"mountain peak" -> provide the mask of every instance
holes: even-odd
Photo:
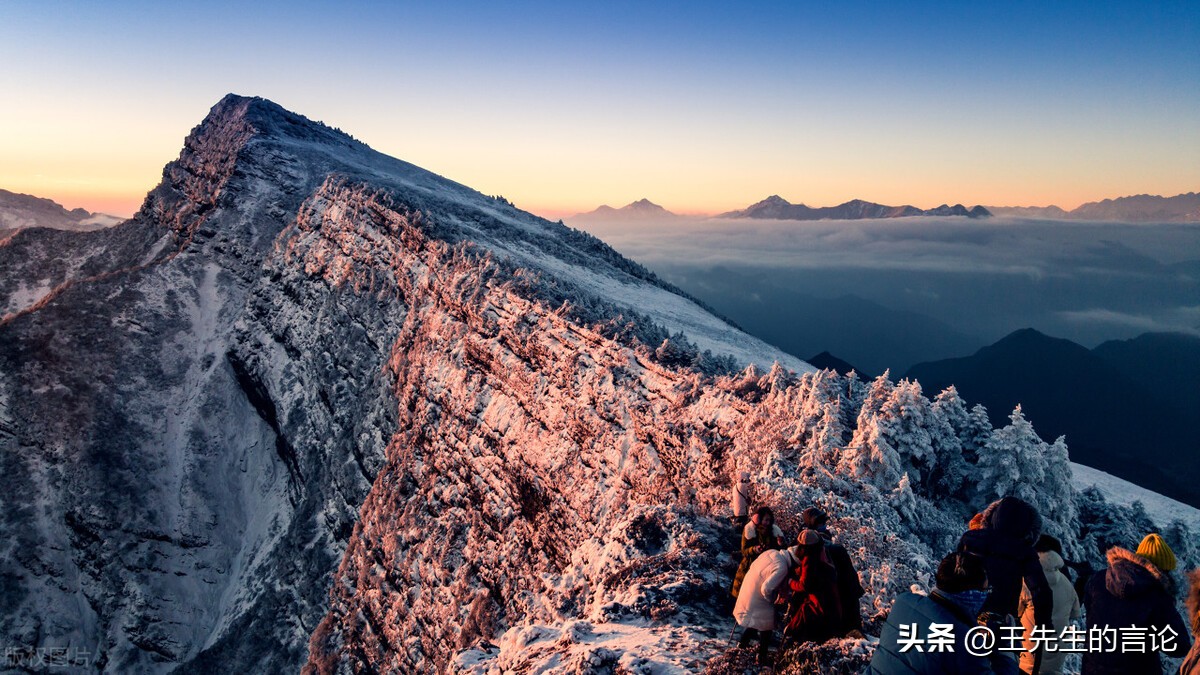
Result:
[[[209,113],[196,129],[201,130],[211,127],[235,129],[241,131],[248,131],[253,135],[277,137],[288,137],[301,140],[316,141],[348,146],[363,145],[346,133],[286,109],[271,100],[260,97],[249,97],[231,93],[225,96],[212,107]]]
[[[618,209],[604,204],[590,212],[577,214],[571,217],[570,221],[604,221],[608,220],[619,221],[623,220],[666,219],[673,218],[678,215],[652,202],[645,197]]]

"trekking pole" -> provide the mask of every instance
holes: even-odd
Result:
[[[729,637],[727,640],[727,649],[733,642],[733,637],[738,625],[736,620],[731,628]]]
[[[777,672],[779,668],[779,662],[783,654],[786,650],[788,646],[789,638],[785,630],[785,632],[780,641],[780,643],[773,660],[772,669]]]

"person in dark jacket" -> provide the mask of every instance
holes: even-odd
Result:
[[[782,531],[774,522],[773,511],[768,507],[764,506],[757,509],[750,522],[745,525],[742,535],[741,544],[742,560],[736,573],[731,590],[731,595],[736,599],[739,594],[743,580],[752,563],[763,551],[783,548]]]
[[[788,620],[784,632],[785,640],[791,643],[809,641],[821,643],[839,635],[838,631],[842,623],[841,611],[842,603],[839,598],[837,573],[832,565],[826,561],[824,541],[815,530],[803,530],[798,539],[800,558],[796,572],[790,581],[791,596],[788,605]]]
[[[1176,634],[1173,649],[1162,652],[1169,656],[1182,657],[1190,650],[1189,630],[1175,606],[1174,583],[1168,574],[1177,564],[1172,551],[1157,534],[1146,536],[1136,554],[1117,546],[1107,552],[1108,568],[1093,575],[1085,590],[1084,602],[1087,627],[1110,627],[1120,632],[1123,627],[1145,628],[1149,632],[1155,632],[1169,626]],[[1148,644],[1143,652],[1122,649],[1119,639],[1115,649],[1089,650],[1083,654],[1082,675],[1132,674],[1145,675],[1162,675],[1160,652],[1152,651]]]
[[[801,512],[801,519],[804,527],[815,531],[822,537],[825,554],[836,572],[837,580],[837,591],[841,606],[840,619],[835,629],[835,636],[842,637],[854,631],[861,631],[862,625],[859,601],[865,592],[861,584],[860,578],[846,549],[834,541],[828,529],[828,515],[818,508],[810,507]]]
[[[965,531],[960,540],[959,551],[974,553],[983,558],[992,590],[984,609],[1002,616],[1016,617],[1023,582],[1028,589],[1034,611],[1034,623],[1039,626],[1051,626],[1053,597],[1034,546],[1041,533],[1041,520],[1034,507],[1019,498],[1005,497],[989,505],[983,513],[983,528]]]
[[[988,595],[988,583],[984,561],[976,555],[956,551],[941,561],[937,571],[935,589],[927,596],[911,593],[901,594],[895,602],[880,635],[880,641],[871,661],[869,672],[873,675],[1018,675],[1017,660],[998,649],[987,656],[969,654],[965,642],[967,632],[977,626],[977,618]],[[949,626],[953,641],[942,649],[932,649],[929,644],[905,649],[902,643],[903,628],[916,627],[916,637],[923,640],[930,637],[932,624]]]

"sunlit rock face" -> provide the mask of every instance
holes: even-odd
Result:
[[[248,671],[294,671],[307,660],[309,636],[331,614],[329,589],[373,484],[395,485],[389,504],[407,491],[427,490],[430,532],[463,531],[444,502],[479,499],[469,510],[507,534],[496,568],[562,563],[580,543],[575,506],[591,492],[572,492],[567,475],[542,472],[556,454],[538,451],[539,464],[506,468],[498,431],[545,418],[558,434],[567,414],[581,439],[594,421],[578,412],[585,380],[600,399],[638,378],[660,348],[673,369],[714,372],[778,359],[801,371],[806,365],[744,335],[592,237],[520,212],[508,204],[375,152],[347,136],[262,100],[229,96],[195,129],[135,218],[105,231],[76,234],[24,229],[0,247],[0,460],[8,485],[1,495],[4,555],[0,556],[0,636],[18,648],[67,648],[75,662],[112,671],[210,670],[230,663]],[[634,470],[649,455],[633,444],[605,449],[606,494],[648,484],[655,472]],[[488,470],[458,493],[430,483],[440,466],[466,467],[487,444],[497,445]],[[468,640],[450,624],[430,631],[431,646]],[[494,578],[498,607],[520,600],[502,595],[520,586]],[[452,563],[462,538],[440,544],[437,563]],[[461,398],[472,410],[439,410],[439,404]],[[559,502],[547,488],[551,481],[575,501]],[[423,604],[442,594],[433,574]],[[612,423],[623,429],[643,415],[623,415]],[[433,434],[438,446],[421,447],[421,434]],[[683,329],[692,340],[663,341]],[[481,584],[453,597],[477,597]],[[429,553],[413,549],[413,566]],[[404,593],[425,588],[415,578]],[[431,456],[445,446],[455,456]]]

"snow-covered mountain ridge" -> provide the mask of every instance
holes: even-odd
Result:
[[[914,382],[861,381],[812,368],[746,336],[588,235],[524,214],[510,205],[373,151],[347,136],[261,100],[229,96],[193,132],[136,217],[110,230],[61,238],[46,230],[19,232],[0,250],[0,431],[0,466],[11,488],[0,494],[0,634],[8,645],[73,648],[105,672],[510,672],[523,670],[689,672],[720,656],[729,627],[724,598],[731,564],[725,502],[733,472],[747,470],[789,530],[799,509],[815,503],[831,511],[839,537],[861,564],[868,626],[876,625],[898,591],[925,581],[975,508],[999,491],[1056,497],[1044,506],[1047,525],[1077,551],[1125,534],[1099,528],[1098,501],[1071,501],[1066,445],[1041,443],[1021,415],[997,431],[950,390],[931,402]],[[870,647],[857,642],[843,650],[860,662]]]

